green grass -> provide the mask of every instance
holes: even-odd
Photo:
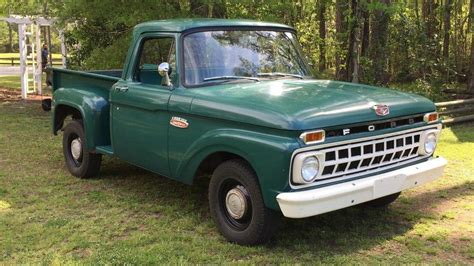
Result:
[[[49,113],[42,112],[38,103],[0,103],[0,264],[51,263],[110,263],[156,264],[165,262],[178,263],[216,263],[235,262],[273,264],[280,263],[330,264],[357,263],[369,264],[428,263],[450,263],[473,264],[474,253],[474,124],[460,125],[443,131],[437,154],[450,160],[444,177],[425,186],[407,191],[388,209],[377,210],[355,207],[301,220],[286,219],[273,240],[267,245],[256,247],[244,247],[228,243],[218,232],[209,215],[206,179],[192,186],[184,185],[134,167],[114,158],[105,158],[99,178],[83,180],[72,177],[64,167],[61,148],[61,136],[51,136]]]
[[[0,88],[4,88],[16,90],[21,90],[21,87],[20,76],[16,75],[18,76],[0,76]]]
[[[17,91],[18,95],[20,93],[21,89],[21,87],[20,76],[0,76],[0,90],[5,89],[13,91]],[[43,95],[50,95],[51,93],[51,89],[47,88],[46,81],[46,73],[43,73],[42,82],[43,80]],[[32,86],[32,82],[30,82],[30,86]],[[1,99],[1,94],[0,97]]]

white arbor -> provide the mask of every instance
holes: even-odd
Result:
[[[52,21],[42,17],[28,17],[11,15],[7,18],[0,18],[9,23],[18,25],[19,48],[20,62],[21,94],[23,99],[27,99],[27,94],[36,92],[40,95],[42,95],[42,72],[41,39],[41,26],[51,27],[53,25]],[[66,48],[64,42],[64,36],[62,31],[58,30],[61,42],[62,65],[66,68]],[[48,40],[48,50],[51,55],[50,42]],[[51,57],[50,55],[50,63],[52,63]],[[29,51],[31,55],[27,55]],[[30,86],[30,82],[32,82],[32,86]]]

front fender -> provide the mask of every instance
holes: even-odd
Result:
[[[245,159],[255,171],[258,177],[263,196],[266,206],[275,209],[279,208],[275,198],[278,193],[289,189],[288,178],[290,160],[292,151],[298,147],[298,144],[293,137],[277,135],[273,133],[258,132],[254,130],[223,128],[208,131],[190,144],[183,154],[178,150],[170,149],[170,165],[172,172],[177,179],[186,183],[192,183],[195,174],[201,162],[210,155],[217,152],[228,152],[239,156]],[[175,134],[170,134],[171,138],[180,138],[179,131]],[[171,139],[169,143],[177,143]]]
[[[53,124],[61,110],[60,106],[67,106],[78,110],[81,114],[86,137],[86,145],[89,150],[94,150],[96,146],[106,145],[110,145],[109,111],[109,104],[106,96],[91,90],[70,88],[60,88],[54,91],[52,104],[53,108]]]

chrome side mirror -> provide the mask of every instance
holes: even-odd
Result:
[[[162,62],[158,67],[158,72],[161,77],[162,75],[162,79],[161,84],[163,86],[168,86],[168,87],[172,86],[169,76],[171,68],[170,69],[169,63],[165,62]]]

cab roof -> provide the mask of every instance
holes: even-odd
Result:
[[[141,23],[135,26],[134,31],[134,37],[145,32],[161,31],[168,32],[183,32],[189,30],[203,28],[232,27],[259,27],[278,28],[295,31],[292,27],[283,24],[257,21],[253,20],[237,19],[211,19],[202,18],[198,19],[180,19],[158,20]]]

